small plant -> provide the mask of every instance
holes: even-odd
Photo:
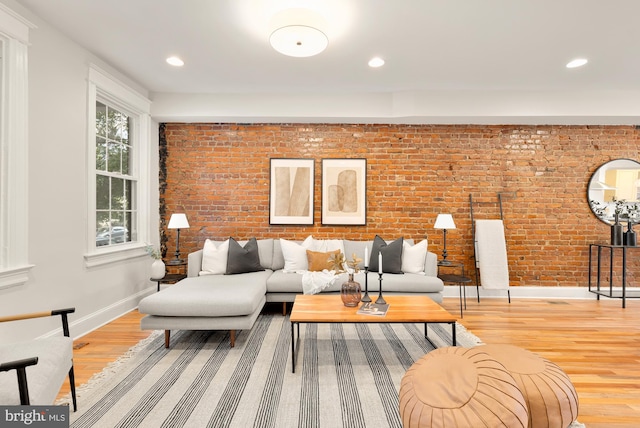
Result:
[[[626,204],[626,200],[623,199],[617,200],[614,195],[612,198],[612,202],[616,203],[615,204],[615,214],[619,215],[619,216],[625,212]]]
[[[606,214],[606,205],[594,200],[590,200],[590,204],[592,209],[597,216],[600,217],[604,217]]]
[[[363,260],[359,258],[358,258],[355,252],[352,254],[352,258],[351,260],[346,262],[348,267],[347,271],[350,273],[357,274],[359,271],[359,263]]]
[[[358,265],[362,261],[354,252],[351,260],[347,261],[345,258],[344,254],[340,252],[341,253],[332,254],[328,260],[332,265],[332,269],[337,273],[341,273],[346,272],[352,274],[357,274],[360,270]]]
[[[145,250],[153,259],[161,259],[162,257],[161,251],[158,249],[157,249],[151,245],[146,245]]]
[[[332,264],[332,270],[336,272],[336,273],[340,273],[344,272],[345,258],[343,252],[340,252],[332,254],[328,260],[328,262]]]
[[[637,223],[639,214],[640,214],[640,203],[633,203],[635,204],[631,204],[627,205],[627,217],[631,223]]]

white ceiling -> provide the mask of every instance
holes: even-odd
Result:
[[[495,98],[505,101],[492,109],[461,112],[453,106],[443,107],[443,116],[581,116],[625,118],[640,115],[640,46],[640,1],[631,0],[299,0],[17,0],[46,21],[148,89],[160,109],[170,101],[183,100],[224,94],[230,106],[229,97],[260,97],[266,108],[274,109],[274,96],[313,100],[333,94],[350,94],[362,101],[375,96],[385,100],[371,116],[438,116],[438,103],[453,99],[460,105],[473,98],[475,103],[492,103]],[[292,58],[277,53],[269,46],[269,18],[278,10],[290,5],[307,6],[323,13],[328,22],[329,47],[322,54],[308,58]],[[256,106],[252,111],[221,113],[218,106],[208,111],[183,113],[184,117],[224,116],[257,117],[268,116]],[[541,102],[538,110],[528,111],[522,94],[548,94],[550,99],[564,98],[562,105]],[[588,58],[589,64],[579,69],[565,69],[566,62],[578,57]],[[368,68],[367,61],[376,54],[387,61],[380,69]],[[173,68],[164,61],[173,54],[185,60],[184,68]],[[303,115],[331,117],[330,107],[320,112]],[[334,105],[337,116],[349,117],[349,113]],[[567,100],[577,95],[579,102]]]

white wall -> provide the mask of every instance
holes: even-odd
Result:
[[[640,115],[640,105],[637,101],[640,95],[637,91],[602,91],[580,92],[566,90],[549,92],[441,91],[349,94],[341,93],[305,94],[248,94],[244,93],[208,94],[154,93],[152,111],[154,119],[165,122],[200,122],[359,123],[446,124],[545,124],[582,125],[587,124],[610,125],[635,125]]]
[[[141,257],[94,268],[86,268],[84,260],[88,238],[87,223],[87,80],[89,63],[98,65],[147,98],[148,92],[10,0],[1,1],[38,26],[30,32],[29,63],[29,196],[29,263],[35,265],[26,284],[0,290],[0,315],[47,310],[57,308],[75,307],[77,312],[70,317],[72,335],[76,337],[87,332],[135,307],[142,296],[155,290],[155,283],[149,281],[151,258]],[[0,341],[26,339],[50,333],[60,327],[59,316],[54,319],[0,324]],[[151,196],[151,230],[158,231],[158,125],[154,122],[152,127],[150,183],[153,190]],[[158,243],[157,231],[153,236]]]

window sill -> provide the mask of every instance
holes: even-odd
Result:
[[[0,289],[16,286],[25,284],[28,280],[30,270],[35,266],[33,265],[25,265],[25,266],[3,269],[5,270],[0,270]]]
[[[141,244],[132,244],[128,245],[121,245],[110,248],[89,253],[84,256],[86,268],[91,268],[116,263],[133,258],[144,256],[148,256],[145,250],[145,246]]]

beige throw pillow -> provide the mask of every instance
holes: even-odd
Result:
[[[308,250],[306,250],[308,262],[308,271],[322,271],[326,269],[330,270],[333,268],[333,264],[329,260],[336,255],[340,254],[340,250],[338,249],[333,251],[327,252],[319,252]]]

